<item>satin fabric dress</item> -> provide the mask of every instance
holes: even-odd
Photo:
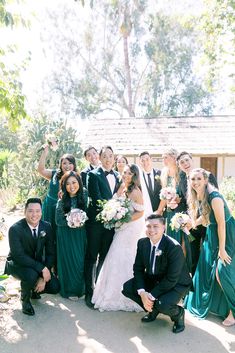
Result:
[[[219,244],[216,219],[213,210],[211,211],[210,218],[210,224],[207,228],[206,238],[204,240],[197,268],[193,280],[194,288],[194,292],[190,292],[185,302],[186,308],[197,317],[205,318],[209,312],[211,312],[223,317],[227,316],[230,308],[235,316],[235,220],[231,215],[227,205],[221,194],[214,190],[209,196],[209,201],[210,205],[214,198],[221,198],[224,203],[224,207],[226,227],[226,241],[225,248],[228,254],[232,259],[231,264],[224,266],[221,260],[218,258]],[[216,270],[217,266],[222,289],[219,285],[216,278]]]
[[[67,221],[62,208],[61,200],[59,200],[56,209],[57,240],[57,267],[58,277],[60,282],[61,288],[60,293],[62,297],[70,297],[74,296],[81,297],[84,293],[85,286],[84,281],[84,264],[86,249],[87,242],[85,226],[77,228],[72,228],[67,225]],[[76,198],[72,198],[71,208],[78,208],[76,204]]]

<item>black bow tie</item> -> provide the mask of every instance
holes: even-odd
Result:
[[[109,170],[111,171],[104,171],[105,176],[110,175],[108,174],[113,174],[114,176],[114,174],[113,170]]]

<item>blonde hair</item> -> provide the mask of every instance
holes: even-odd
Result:
[[[168,155],[174,158],[176,166],[175,171],[173,178],[173,183],[172,187],[176,187],[179,181],[179,169],[176,160],[178,155],[178,151],[176,149],[172,148],[166,150],[162,153]],[[169,169],[168,167],[164,167],[161,172],[161,181],[162,187],[166,187],[169,186],[168,183]]]
[[[198,213],[202,218],[203,224],[207,225],[210,224],[209,215],[211,211],[211,209],[210,205],[208,201],[209,195],[208,189],[206,184],[204,195],[202,200],[201,201],[200,206],[198,200],[196,191],[193,189],[191,185],[189,180],[188,179],[187,197],[187,201],[189,208],[189,212],[192,219],[194,226],[197,218],[198,218]],[[203,175],[204,179],[208,181],[209,173],[205,170],[202,168],[196,168],[191,171],[189,177],[193,174],[197,173],[201,173]]]

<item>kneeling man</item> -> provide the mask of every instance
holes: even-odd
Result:
[[[169,316],[174,323],[173,328],[173,333],[178,333],[184,330],[185,326],[184,321],[184,308],[178,305],[180,299],[186,295],[190,288],[192,280],[186,265],[185,258],[180,244],[170,237],[164,234],[165,228],[165,220],[161,215],[151,214],[146,221],[146,233],[147,237],[139,240],[138,244],[136,257],[134,265],[134,277],[125,283],[122,292],[125,296],[131,299],[143,307],[144,310],[148,312],[142,319],[142,322],[149,322],[154,321],[159,313],[162,313]]]
[[[47,222],[41,220],[42,214],[42,206],[40,198],[31,198],[27,200],[25,207],[25,217],[11,226],[9,230],[9,240],[10,252],[7,258],[5,269],[5,273],[13,276],[21,280],[21,290],[22,310],[24,314],[31,315],[35,314],[34,309],[29,299],[40,299],[40,293],[47,293],[54,294],[58,293],[60,288],[58,280],[52,273],[51,269],[54,264],[55,254],[54,244],[51,225]]]

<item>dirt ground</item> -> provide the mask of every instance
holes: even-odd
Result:
[[[86,307],[82,298],[77,303],[63,298],[58,295],[43,295],[41,300],[32,301],[36,313],[35,317],[29,317],[21,313],[21,306],[19,298],[19,281],[10,278],[0,283],[5,285],[10,296],[9,302],[0,303],[0,353],[45,353],[49,351],[53,353],[156,353],[218,353],[235,352],[235,326],[228,328],[222,327],[220,318],[211,315],[205,320],[198,320],[186,311],[186,330],[178,335],[171,333],[172,323],[165,315],[159,315],[156,321],[148,324],[141,323],[142,313],[112,312],[100,312]],[[8,241],[6,236],[0,243],[0,273],[2,273],[6,256],[8,252]],[[20,210],[4,215],[8,227],[23,216]]]

